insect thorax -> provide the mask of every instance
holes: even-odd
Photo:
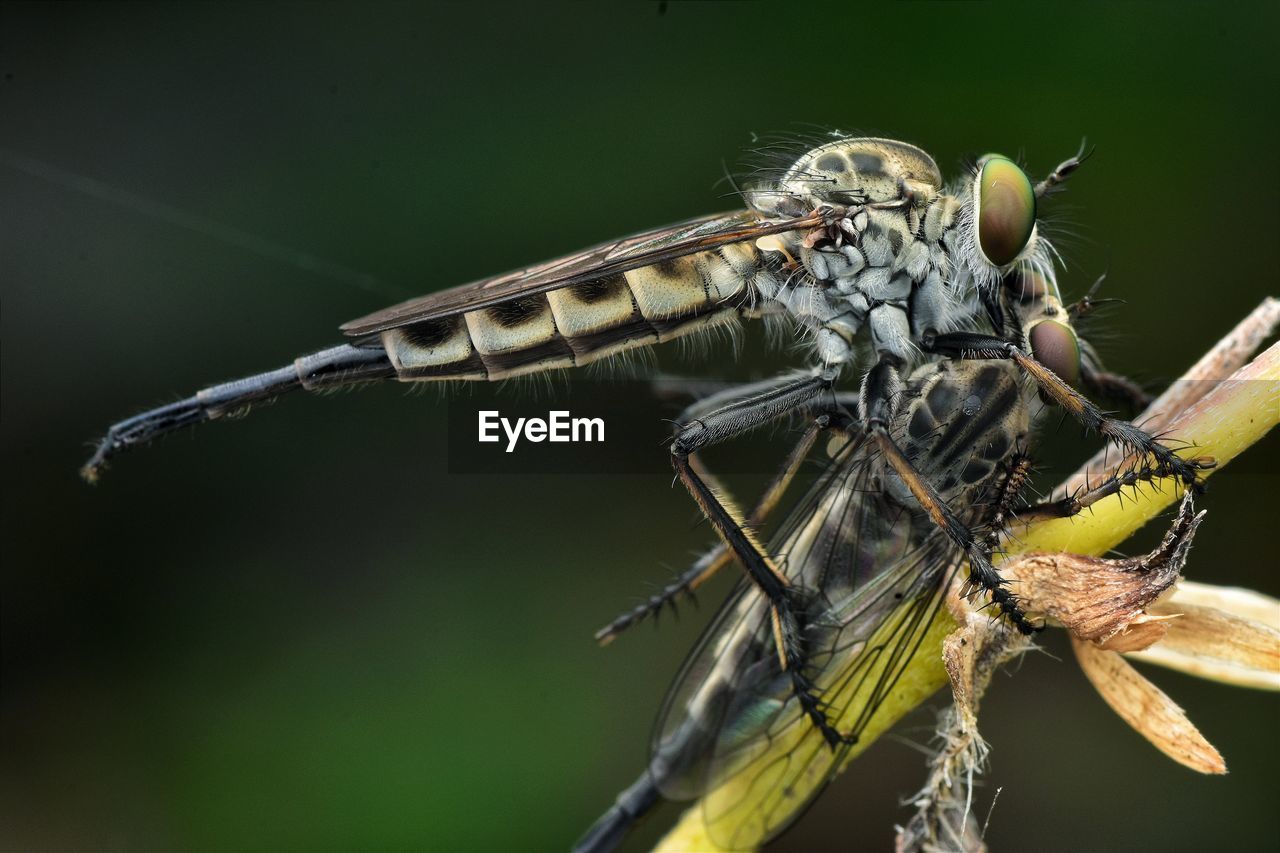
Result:
[[[926,152],[910,144],[882,138],[852,138],[833,141],[807,152],[788,169],[772,192],[760,195],[754,202],[763,209],[785,207],[801,199],[801,206],[810,201],[822,203],[852,205],[890,202],[902,197],[904,186],[923,202],[942,189],[942,178],[936,163]]]
[[[845,139],[826,144],[803,155],[774,186],[751,197],[763,211],[777,213],[824,208],[842,211],[829,227],[805,234],[791,234],[759,240],[759,247],[793,272],[775,291],[763,293],[813,335],[816,358],[826,365],[842,364],[855,360],[859,342],[866,342],[879,354],[889,354],[905,364],[919,363],[917,342],[925,331],[947,332],[971,326],[980,312],[979,293],[993,291],[1012,268],[1029,267],[1050,281],[1054,275],[1048,244],[1034,232],[1015,262],[997,268],[983,256],[977,245],[973,180],[965,178],[944,192],[939,170],[930,156],[914,146],[886,139]]]
[[[959,276],[950,256],[959,238],[960,203],[954,196],[938,194],[926,206],[883,209],[867,208],[855,213],[836,235],[808,246],[798,237],[785,247],[800,267],[776,292],[762,294],[780,304],[799,323],[813,332],[817,358],[828,365],[851,361],[864,326],[869,327],[870,343],[878,352],[888,352],[909,363],[918,355],[914,340],[928,327],[942,332],[959,327],[972,308],[965,305],[971,290],[968,276]]]

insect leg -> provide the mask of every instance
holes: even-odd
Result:
[[[814,405],[829,392],[833,378],[830,374],[795,378],[761,393],[728,404],[687,424],[679,430],[671,447],[673,465],[679,478],[770,606],[774,639],[782,670],[789,674],[792,690],[805,713],[833,749],[846,741],[828,722],[821,700],[815,695],[812,684],[803,674],[803,660],[793,588],[737,513],[717,493],[691,457],[695,452],[748,431],[767,422]]]
[[[1129,422],[1109,417],[1050,370],[1014,344],[995,336],[964,332],[923,336],[922,347],[927,351],[963,359],[1008,359],[1014,361],[1040,388],[1045,395],[1062,407],[1087,429],[1093,429],[1139,455],[1154,458],[1157,463],[1157,473],[1162,476],[1175,476],[1187,485],[1198,486],[1198,472],[1211,465],[1203,460],[1183,459],[1142,429]]]
[[[994,567],[991,560],[991,549],[985,539],[980,539],[967,527],[907,458],[889,432],[890,415],[900,383],[894,359],[883,358],[869,371],[864,381],[863,401],[867,431],[887,462],[937,527],[942,531],[967,555],[970,565],[969,583],[987,590],[992,600],[1010,620],[1021,633],[1028,634],[1038,629],[1028,621],[1017,603],[1016,597],[1006,588],[1007,584]]]
[[[671,447],[672,461],[678,475],[726,544],[739,559],[750,577],[775,606],[783,599],[788,581],[764,554],[764,550],[725,501],[719,497],[714,478],[698,463],[694,454],[710,446],[742,434],[772,420],[811,406],[830,388],[831,379],[825,376],[811,375],[770,382],[760,392],[755,385],[745,394],[740,390],[732,402],[723,402],[729,395],[716,395],[687,409],[691,418],[677,429]],[[705,414],[700,413],[715,403],[724,403]],[[780,654],[786,655],[780,645]]]
[[[1064,498],[1037,503],[1027,507],[1018,513],[1018,522],[1023,524],[1041,520],[1073,517],[1102,499],[1119,493],[1125,488],[1135,486],[1141,482],[1154,480],[1164,475],[1157,468],[1143,467],[1112,476],[1096,486]]]
[[[1006,467],[1006,472],[995,496],[991,514],[987,522],[986,545],[993,553],[1000,542],[1000,536],[1005,529],[1010,517],[1015,514],[1015,504],[1032,470],[1032,462],[1029,456],[1019,451],[1011,457]]]
[[[90,482],[95,481],[110,458],[124,451],[150,442],[161,435],[243,410],[252,404],[271,400],[283,393],[300,388],[310,390],[396,377],[395,371],[381,347],[371,348],[343,345],[296,359],[293,365],[207,388],[186,399],[150,410],[111,426],[90,459],[81,469],[81,475]]]
[[[656,614],[682,594],[692,595],[693,591],[732,560],[732,553],[723,541],[702,556],[687,570],[660,591],[641,604],[621,615],[595,633],[595,638],[602,646],[610,643],[618,634],[648,617]],[[827,427],[828,417],[822,416],[811,425],[789,453],[781,468],[765,490],[747,517],[746,524],[752,528],[762,523],[776,506],[798,472],[820,432]],[[709,473],[701,469],[704,480],[709,479]]]

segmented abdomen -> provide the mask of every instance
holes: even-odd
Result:
[[[381,332],[383,344],[401,380],[470,379],[503,379],[545,370],[581,366],[633,348],[664,342],[732,319],[738,309],[749,300],[757,276],[769,275],[754,244],[739,243],[543,293],[518,298],[463,315],[423,321]]]
[[[1010,361],[943,362],[932,368],[921,369],[932,373],[923,382],[920,396],[907,404],[898,416],[905,427],[899,437],[903,450],[944,500],[953,501],[964,492],[986,481],[997,473],[1018,447],[1025,444],[1029,428],[1028,408],[1023,402],[1020,372]]]

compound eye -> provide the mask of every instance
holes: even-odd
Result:
[[[1005,266],[1017,258],[1030,239],[1036,218],[1036,202],[1034,190],[1027,176],[1012,161],[998,155],[989,155],[981,160],[976,185],[978,241],[982,252],[988,261],[998,267]]]
[[[1011,295],[1018,299],[1024,306],[1050,298],[1056,300],[1060,299],[1056,283],[1040,273],[1030,269],[1017,269],[1006,275],[1004,279],[1004,285]]]
[[[1028,336],[1032,356],[1059,377],[1074,387],[1079,387],[1081,367],[1081,358],[1079,342],[1074,330],[1067,325],[1051,320],[1044,320],[1031,327]]]

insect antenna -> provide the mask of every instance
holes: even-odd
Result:
[[[1036,198],[1042,198],[1053,193],[1072,174],[1095,153],[1097,147],[1089,148],[1086,138],[1082,138],[1080,147],[1075,155],[1057,166],[1052,173],[1036,185],[1034,190]]]

